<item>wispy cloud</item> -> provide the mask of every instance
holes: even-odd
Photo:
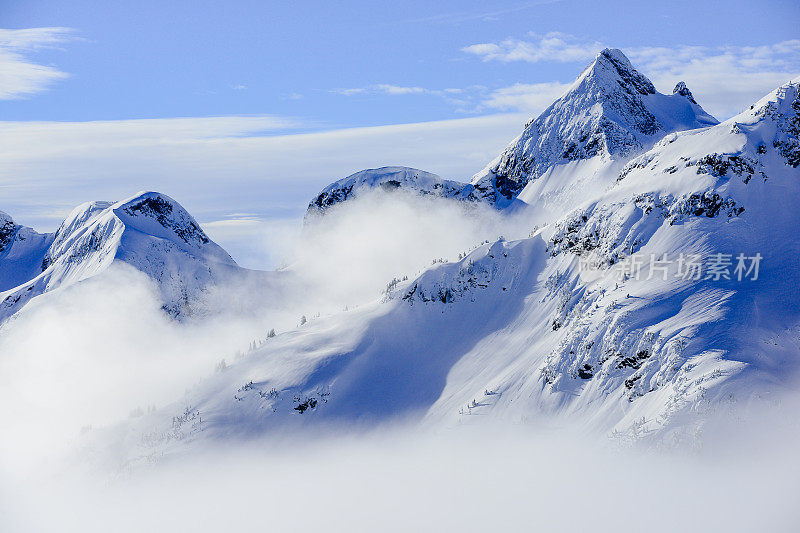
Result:
[[[45,48],[53,48],[60,44],[75,38],[73,30],[59,27],[11,29],[0,29],[0,99],[5,100],[20,98],[43,91],[59,80],[66,78],[69,75],[52,66],[38,64],[26,57],[29,53]]]
[[[492,89],[482,85],[475,85],[459,88],[432,89],[415,86],[402,86],[378,84],[360,88],[338,89],[332,92],[346,96],[369,95],[426,95],[440,98],[454,107],[456,112],[467,114],[476,114],[499,110],[530,113],[539,113],[562,94],[569,84],[551,82],[528,84],[518,83],[511,86]]]
[[[437,94],[439,91],[424,88],[416,86],[402,86],[387,84],[376,84],[358,88],[349,88],[335,89],[331,92],[347,96],[367,94],[380,94],[397,95],[420,94]]]
[[[659,47],[647,46],[622,48],[637,68],[647,75],[664,91],[670,91],[675,82],[684,80],[704,107],[721,118],[731,116],[779,85],[795,77],[800,71],[800,40],[790,40],[762,46],[689,46]],[[462,51],[488,61],[512,62],[521,61],[532,63],[547,62],[589,62],[603,47],[615,45],[577,38],[568,34],[556,33],[541,35],[530,33],[527,39],[507,39],[499,42],[479,43],[464,47]]]
[[[34,151],[42,157],[74,151],[93,150],[100,146],[117,148],[179,144],[193,141],[258,136],[264,133],[295,129],[307,124],[288,118],[269,116],[223,116],[213,117],[120,120],[114,121],[65,122],[0,122],[0,160],[7,163],[26,159]],[[25,145],[31,150],[18,150]]]
[[[539,113],[562,95],[569,85],[556,82],[545,82],[547,83],[526,84],[518,83],[511,86],[494,90],[487,94],[479,108],[487,108],[501,110],[516,110],[531,113]]]
[[[504,62],[523,61],[534,63],[543,61],[562,62],[585,61],[592,58],[603,46],[598,42],[583,42],[570,35],[557,32],[551,32],[544,35],[529,33],[529,40],[523,40],[510,38],[497,43],[479,43],[462,48],[462,51],[479,57],[484,61],[491,61],[495,60]]]
[[[642,47],[626,49],[631,61],[650,77],[657,86],[665,90],[681,80],[685,80],[702,106],[720,118],[727,118],[741,111],[768,92],[800,74],[800,40],[791,40],[763,46],[730,46],[708,47],[699,46],[657,47]]]
[[[396,96],[420,95],[441,98],[447,103],[455,107],[456,113],[473,114],[485,110],[480,104],[488,90],[485,86],[475,85],[463,88],[453,88],[435,89],[416,86],[402,86],[382,83],[356,88],[350,88],[336,89],[331,92],[345,96],[379,95]]]

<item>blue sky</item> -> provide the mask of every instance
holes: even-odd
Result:
[[[69,74],[35,96],[0,103],[5,120],[94,120],[262,114],[301,118],[308,128],[360,126],[445,119],[499,111],[489,103],[492,92],[523,83],[569,82],[587,61],[586,54],[575,54],[573,60],[543,59],[537,62],[489,60],[463,50],[471,45],[515,40],[536,43],[538,37],[560,31],[566,41],[587,49],[596,43],[622,48],[763,46],[800,38],[800,5],[796,1],[726,2],[557,1],[511,2],[444,1],[432,2],[276,2],[233,0],[227,2],[189,1],[31,0],[1,3],[0,20],[4,28],[71,27],[61,43],[27,52],[29,58]]]
[[[704,2],[676,0],[668,2],[560,0],[556,1],[321,2],[209,1],[30,0],[0,3],[0,208],[22,223],[51,231],[76,204],[93,199],[121,199],[144,189],[164,191],[184,204],[234,256],[252,266],[275,262],[275,247],[251,244],[254,238],[296,231],[307,201],[326,184],[361,169],[386,165],[408,165],[464,181],[490,161],[527,121],[551,103],[604,46],[620,47],[661,92],[670,92],[677,81],[685,80],[701,105],[721,119],[729,118],[777,86],[800,74],[800,3],[794,0]]]

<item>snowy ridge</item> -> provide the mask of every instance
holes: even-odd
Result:
[[[665,95],[657,92],[650,80],[636,70],[620,50],[605,48],[581,74],[563,96],[546,109],[540,116],[527,124],[523,132],[493,161],[472,179],[472,196],[500,207],[507,205],[531,180],[536,180],[556,165],[596,158],[606,161],[616,158],[623,158],[648,148],[667,133],[713,125],[718,122],[696,104],[685,84],[679,83],[673,95]]]
[[[795,262],[800,255],[796,206],[800,199],[798,136],[800,129],[800,79],[772,92],[744,113],[716,126],[668,134],[644,154],[603,171],[610,184],[522,241],[486,243],[457,261],[434,264],[415,279],[391,282],[382,301],[353,311],[312,320],[296,330],[277,335],[192,391],[186,399],[134,423],[125,436],[135,456],[144,457],[186,445],[190,440],[255,434],[276,428],[344,421],[368,423],[392,419],[414,420],[433,425],[479,422],[482,415],[511,420],[555,415],[581,420],[587,427],[621,439],[648,439],[667,444],[689,438],[717,411],[781,389],[800,369],[800,297],[794,289],[800,282]],[[711,258],[729,253],[730,263],[727,276],[680,276],[678,256]],[[737,268],[738,255],[750,261],[761,256],[757,278]],[[644,81],[635,78],[633,85],[650,94]],[[635,276],[631,268],[638,257],[642,268]],[[689,103],[689,96],[679,89],[678,97]]]
[[[192,303],[208,284],[241,270],[227,253],[207,237],[198,224],[176,201],[161,193],[145,192],[119,202],[90,202],[78,207],[67,217],[54,234],[39,234],[28,228],[16,228],[13,239],[6,238],[7,243],[0,257],[0,289],[6,289],[0,295],[0,320],[7,319],[34,297],[54,289],[72,284],[102,273],[115,261],[123,262],[143,272],[157,282],[162,295],[165,309],[175,316],[192,313]]]
[[[385,191],[391,191],[399,189],[420,194],[431,195],[446,198],[454,198],[460,195],[466,184],[450,180],[443,179],[436,175],[428,172],[407,167],[390,166],[360,171],[335,182],[324,188],[309,204],[306,216],[306,221],[311,216],[322,214],[326,209],[355,197],[366,191],[379,188]]]

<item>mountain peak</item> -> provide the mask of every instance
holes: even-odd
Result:
[[[15,223],[12,217],[6,213],[2,211],[0,211],[0,231],[2,231],[2,228],[8,225],[13,226],[15,226]]]
[[[693,104],[697,104],[691,92],[684,81],[678,82],[673,90],[673,94],[677,94],[686,98]]]
[[[606,48],[599,53],[594,60],[584,71],[573,86],[573,89],[579,88],[582,81],[586,79],[610,81],[616,82],[622,89],[632,94],[648,95],[656,93],[655,87],[649,79],[635,69],[627,57],[621,50],[613,48]]]
[[[177,202],[165,194],[149,191],[140,193],[130,198],[113,205],[114,213],[129,227],[163,238],[173,240],[177,237],[177,242],[191,246],[198,246],[207,245],[211,242],[195,219]]]
[[[712,125],[719,123],[686,95],[665,95],[658,92],[648,78],[636,70],[621,50],[608,48],[601,51],[581,73],[567,91],[538,117],[528,123],[520,136],[509,144],[501,155],[470,180],[473,186],[472,196],[500,207],[508,206],[529,181],[537,179],[556,165],[598,158],[606,162],[649,149],[658,140],[668,133]]]

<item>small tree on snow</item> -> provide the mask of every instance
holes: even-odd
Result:
[[[301,326],[305,324],[306,324],[307,320],[305,315],[302,315],[300,319],[300,324]]]

